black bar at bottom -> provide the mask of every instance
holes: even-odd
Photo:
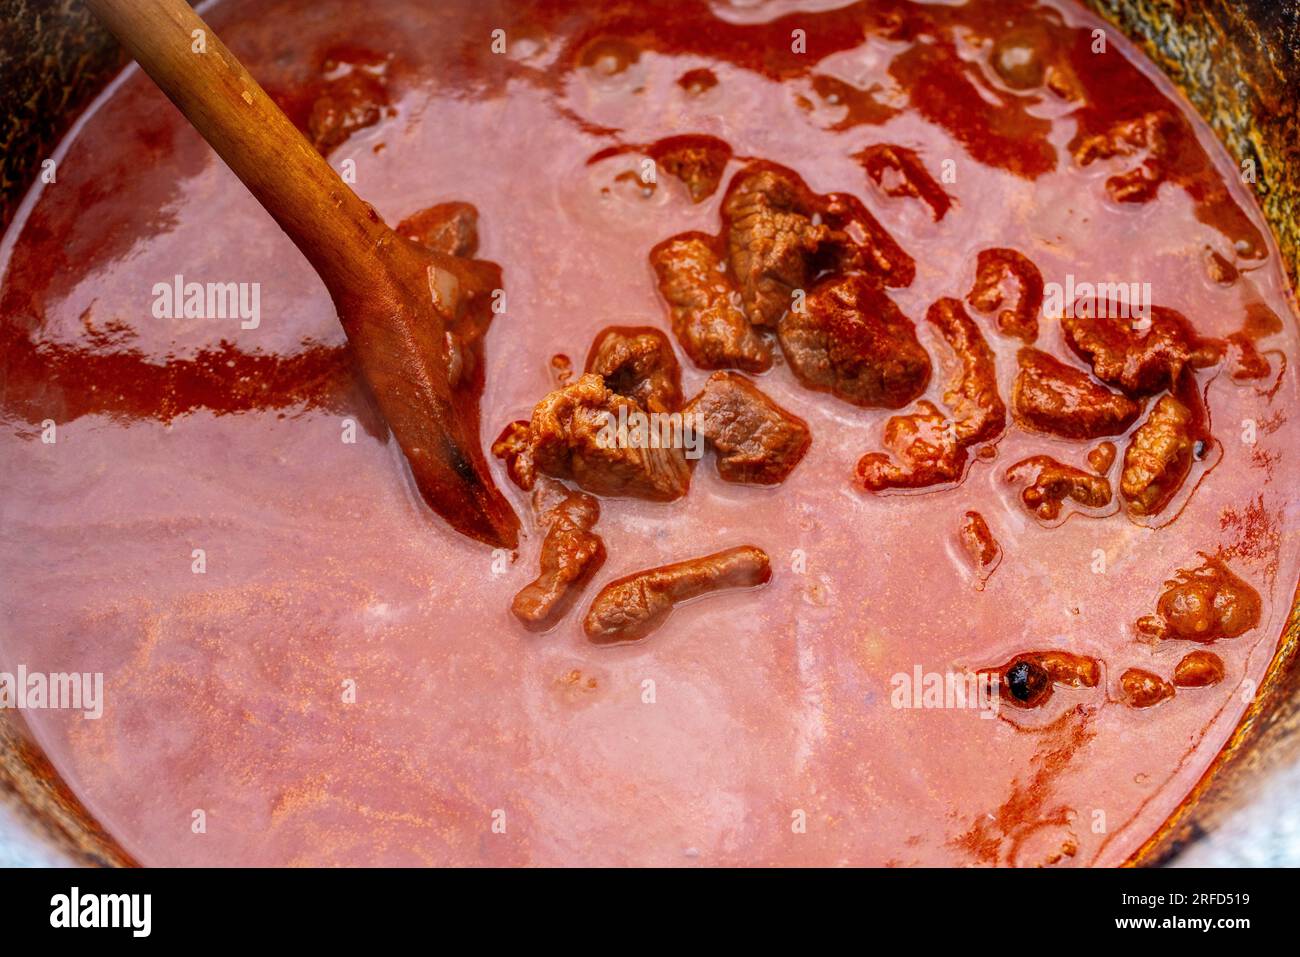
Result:
[[[1294,871],[1161,869],[1101,871],[879,870],[687,871],[311,870],[0,870],[0,932],[9,946],[29,939],[78,937],[81,944],[111,938],[130,946],[151,941],[174,943],[315,942],[334,948],[350,941],[372,945],[387,938],[452,944],[464,934],[486,943],[515,938],[526,944],[564,947],[621,946],[639,938],[649,944],[698,943],[712,932],[731,945],[750,939],[771,945],[773,932],[823,938],[830,932],[853,935],[863,943],[902,933],[927,946],[946,940],[978,948],[1013,948],[1098,939],[1182,940],[1195,933],[1229,946],[1255,930],[1285,931],[1295,913]]]

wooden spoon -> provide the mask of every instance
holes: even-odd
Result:
[[[479,402],[483,381],[482,340],[491,316],[492,291],[501,287],[499,267],[433,252],[396,234],[348,187],[209,28],[183,0],[85,0],[90,7],[241,180],[308,259],[328,289],[360,369],[408,461],[422,498],[456,530],[491,545],[514,548],[518,538],[518,517],[491,480],[479,437]]]

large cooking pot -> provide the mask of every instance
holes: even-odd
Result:
[[[1240,163],[1254,163],[1259,201],[1276,238],[1293,288],[1300,282],[1300,91],[1300,0],[1087,0],[1090,6],[1126,33],[1174,80]],[[7,227],[42,161],[97,92],[124,66],[126,59],[113,39],[97,24],[79,0],[0,0],[0,231]],[[1176,811],[1133,857],[1132,863],[1165,863],[1249,796],[1252,782],[1300,749],[1300,599],[1298,595],[1266,679],[1225,749]],[[18,798],[32,824],[60,848],[89,864],[118,865],[133,863],[62,782],[27,733],[17,712],[0,710],[0,785]]]

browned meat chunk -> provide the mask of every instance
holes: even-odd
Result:
[[[536,469],[532,454],[532,435],[529,420],[517,420],[508,424],[494,442],[491,448],[493,456],[502,459],[510,478],[516,485],[525,490],[533,488],[536,480]]]
[[[869,177],[889,196],[898,197],[910,196],[920,200],[930,207],[932,219],[937,222],[942,219],[951,206],[951,197],[929,173],[916,152],[903,147],[886,144],[875,144],[855,155],[861,162]]]
[[[512,613],[530,630],[543,631],[555,624],[565,613],[585,584],[604,562],[606,555],[602,539],[592,531],[600,515],[599,503],[594,497],[557,486],[551,494],[559,500],[547,504],[540,488],[535,495],[539,513],[539,526],[546,529],[540,552],[538,577],[516,594],[511,607]]]
[[[1014,706],[1025,709],[1040,707],[1050,699],[1055,685],[1073,688],[1094,688],[1100,681],[1100,664],[1095,658],[1055,650],[1020,654],[1001,666],[979,673],[992,676],[998,681],[1001,700]]]
[[[1038,316],[1043,304],[1044,283],[1040,272],[1030,260],[1016,250],[1005,248],[994,248],[981,251],[978,256],[975,282],[966,299],[980,313],[996,313],[998,331],[1028,343],[1034,342],[1038,334]],[[1014,306],[1003,308],[1007,300],[1006,284],[1013,280],[1017,288]]]
[[[446,202],[423,210],[401,221],[396,231],[400,234],[431,249],[454,256],[471,257],[477,252],[478,244],[477,224],[478,214],[475,206],[462,202]]]
[[[1106,475],[1109,471],[1115,460],[1117,453],[1117,448],[1113,442],[1106,441],[1101,443],[1087,453],[1087,461],[1090,468],[1099,475]]]
[[[1209,651],[1198,650],[1189,653],[1181,659],[1175,667],[1173,678],[1176,687],[1187,688],[1209,687],[1218,683],[1224,678],[1224,665],[1220,657]]]
[[[608,327],[600,333],[594,341],[586,359],[585,372],[600,375],[610,391],[634,399],[644,410],[652,412],[675,411],[681,406],[680,366],[667,338],[660,330],[650,327]]]
[[[1117,123],[1104,133],[1083,137],[1074,149],[1076,162],[1081,166],[1086,166],[1097,160],[1121,157],[1140,157],[1139,164],[1122,173],[1109,177],[1106,182],[1107,193],[1117,202],[1141,203],[1154,199],[1162,182],[1167,178],[1168,138],[1175,133],[1177,121],[1165,111],[1151,111],[1137,118]]]
[[[1056,650],[1035,653],[1037,660],[1055,684],[1072,688],[1092,688],[1099,684],[1101,673],[1100,664],[1096,658]]]
[[[1154,515],[1161,512],[1181,487],[1188,476],[1195,453],[1196,441],[1193,436],[1194,415],[1189,408],[1171,395],[1164,395],[1157,402],[1145,422],[1134,431],[1124,455],[1120,486],[1120,492],[1132,514],[1140,516]]]
[[[572,380],[573,374],[572,360],[566,355],[557,353],[551,357],[549,365],[551,374],[556,385],[562,386],[567,384]]]
[[[1002,551],[981,513],[977,511],[966,511],[959,528],[959,541],[973,568],[981,588],[996,569],[1002,558]]]
[[[774,402],[745,377],[735,373],[717,372],[710,377],[701,393],[692,399],[683,411],[684,418],[688,415],[715,450],[719,474],[725,481],[761,485],[774,485],[784,481],[805,454],[811,442],[811,436],[806,423]]]
[[[1143,617],[1135,625],[1140,636],[1164,640],[1186,640],[1205,643],[1234,638],[1259,625],[1261,610],[1260,596],[1251,586],[1231,572],[1222,561],[1208,557],[1201,566],[1191,570],[1179,570],[1158,599],[1156,615]]]
[[[1074,314],[1062,316],[1061,323],[1067,343],[1081,358],[1091,363],[1094,374],[1103,381],[1136,395],[1150,394],[1174,387],[1184,368],[1199,368],[1214,364],[1221,357],[1221,349],[1198,338],[1184,317],[1176,311],[1156,306],[1151,307],[1150,326],[1144,330],[1138,329],[1138,320],[1115,316],[1118,308],[1085,301],[1075,305]],[[1109,314],[1100,318],[1101,311]]]
[[[715,137],[696,134],[688,134],[661,139],[649,147],[648,154],[664,172],[680,180],[686,187],[693,203],[699,203],[713,195],[717,188],[732,153],[730,145]]]
[[[636,497],[667,502],[682,497],[689,487],[690,468],[680,443],[661,443],[649,427],[638,429],[636,424],[645,414],[635,400],[610,392],[599,375],[585,374],[574,383],[550,393],[535,407],[530,424],[512,423],[492,447],[493,454],[505,460],[512,479],[527,489],[537,473],[575,481],[582,489],[599,495]]]
[[[849,194],[832,193],[822,197],[821,218],[830,231],[817,264],[836,272],[863,272],[885,286],[899,288],[909,286],[915,278],[915,262],[855,196]]]
[[[379,123],[389,102],[387,83],[387,59],[379,55],[335,52],[327,55],[322,64],[322,74],[325,80],[319,94],[312,104],[307,120],[307,136],[319,152],[326,156],[356,131]]]
[[[1136,419],[1140,409],[1136,402],[1097,383],[1086,373],[1065,364],[1038,349],[1024,348],[1018,354],[1020,368],[1012,390],[1012,408],[1017,421],[1024,428],[1074,439],[1088,439],[1124,433]]]
[[[1020,496],[1026,508],[1043,521],[1053,521],[1059,517],[1064,503],[1067,499],[1083,507],[1095,509],[1106,507],[1112,500],[1111,486],[1105,478],[1090,474],[1046,455],[1035,455],[1014,464],[1006,472],[1007,481],[1025,484]]]
[[[1174,686],[1157,675],[1143,669],[1129,668],[1121,675],[1120,684],[1125,701],[1131,707],[1138,709],[1149,708],[1173,697],[1175,693]]]
[[[853,404],[869,407],[901,408],[924,391],[930,376],[930,359],[916,338],[914,325],[876,284],[863,275],[834,276],[817,284],[808,294],[802,309],[787,313],[778,329],[780,343],[794,375],[808,388],[828,392]]]
[[[771,576],[769,560],[765,552],[753,546],[741,546],[713,554],[639,572],[614,581],[602,588],[594,600],[584,622],[584,629],[590,641],[599,644],[623,643],[642,639],[663,624],[675,605],[706,594],[726,589],[753,587],[767,582]]]
[[[755,326],[774,326],[791,307],[794,290],[806,288],[811,276],[811,260],[830,235],[829,227],[812,222],[819,212],[819,199],[795,173],[769,164],[755,163],[738,173],[729,186],[721,208],[731,267],[738,285],[744,310]]]
[[[927,320],[938,329],[959,362],[959,371],[950,381],[942,396],[953,415],[956,440],[963,446],[993,440],[1005,429],[1006,408],[997,391],[996,370],[993,354],[979,330],[957,299],[945,298],[933,303],[927,312]]]
[[[913,489],[956,482],[961,479],[967,459],[967,449],[957,441],[954,426],[930,403],[924,400],[917,402],[917,411],[911,414],[891,416],[884,429],[883,444],[891,453],[869,452],[858,461],[855,476],[866,490],[876,492],[892,489]]]
[[[889,488],[918,488],[961,480],[970,446],[997,438],[1005,428],[1006,408],[997,391],[994,356],[974,323],[956,299],[943,299],[933,304],[927,312],[927,320],[937,328],[953,352],[957,365],[942,398],[952,411],[952,419],[945,418],[930,402],[920,401],[915,412],[890,418],[885,427],[884,445],[892,454],[870,452],[858,461],[856,476],[866,489],[877,492]]]
[[[697,366],[707,369],[734,367],[750,372],[761,372],[771,368],[772,358],[768,345],[752,327],[741,307],[739,294],[723,269],[712,238],[700,233],[686,233],[656,245],[650,255],[661,293],[671,309],[673,331],[685,352]]]

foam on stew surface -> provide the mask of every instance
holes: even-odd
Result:
[[[1120,864],[1181,802],[1227,740],[1272,658],[1298,582],[1296,326],[1276,250],[1234,163],[1151,65],[1083,9],[1063,3],[717,3],[380,2],[363,13],[332,0],[234,1],[210,10],[211,24],[390,224],[446,201],[476,206],[480,257],[502,264],[507,300],[488,332],[484,445],[555,387],[552,356],[580,359],[607,326],[662,328],[677,347],[686,399],[709,378],[681,352],[649,256],[656,244],[688,230],[716,236],[727,183],[753,159],[790,168],[818,195],[853,195],[916,262],[912,283],[887,289],[934,363],[922,400],[941,410],[957,363],[926,310],[942,298],[968,299],[982,250],[1014,249],[1051,283],[1150,282],[1152,302],[1185,315],[1198,336],[1221,340],[1250,326],[1269,373],[1239,380],[1219,358],[1185,371],[1180,403],[1204,396],[1203,437],[1155,454],[1195,454],[1186,481],[1154,516],[1131,511],[1120,489],[1126,451],[1158,401],[1158,389],[1133,391],[1143,410],[1103,457],[1114,499],[1064,496],[1055,520],[1029,509],[1007,469],[1037,455],[1089,472],[1087,441],[1008,423],[956,482],[905,492],[867,492],[853,474],[898,409],[862,407],[802,385],[782,359],[750,377],[771,400],[808,424],[812,446],[778,486],[729,484],[705,461],[676,502],[602,498],[598,526],[608,558],[554,630],[534,634],[509,614],[513,595],[535,578],[542,537],[526,496],[492,463],[529,533],[513,558],[454,534],[420,503],[398,451],[356,380],[329,298],[306,262],[152,84],[134,68],[99,100],[57,153],[57,181],[34,192],[3,242],[0,299],[0,670],[103,672],[104,716],[30,709],[25,720],[66,782],[129,853],[145,864]],[[581,619],[601,586],[640,570],[746,544],[771,556],[771,581],[682,605],[644,641],[605,647],[586,640]],[[183,281],[260,283],[260,320],[157,317],[154,285]],[[1006,701],[991,720],[972,708],[898,708],[896,676],[1000,674]],[[999,395],[1010,404],[1026,320],[966,305],[995,357]],[[675,174],[653,145],[683,133],[721,140],[719,186]],[[1089,372],[1045,307],[1034,348]],[[1244,582],[1253,590],[1199,632],[1196,608]],[[1222,660],[1205,666],[1174,690],[1174,666],[1197,648]],[[1172,696],[1139,696],[1130,669],[1152,674]],[[1159,600],[1180,571],[1183,591]]]

